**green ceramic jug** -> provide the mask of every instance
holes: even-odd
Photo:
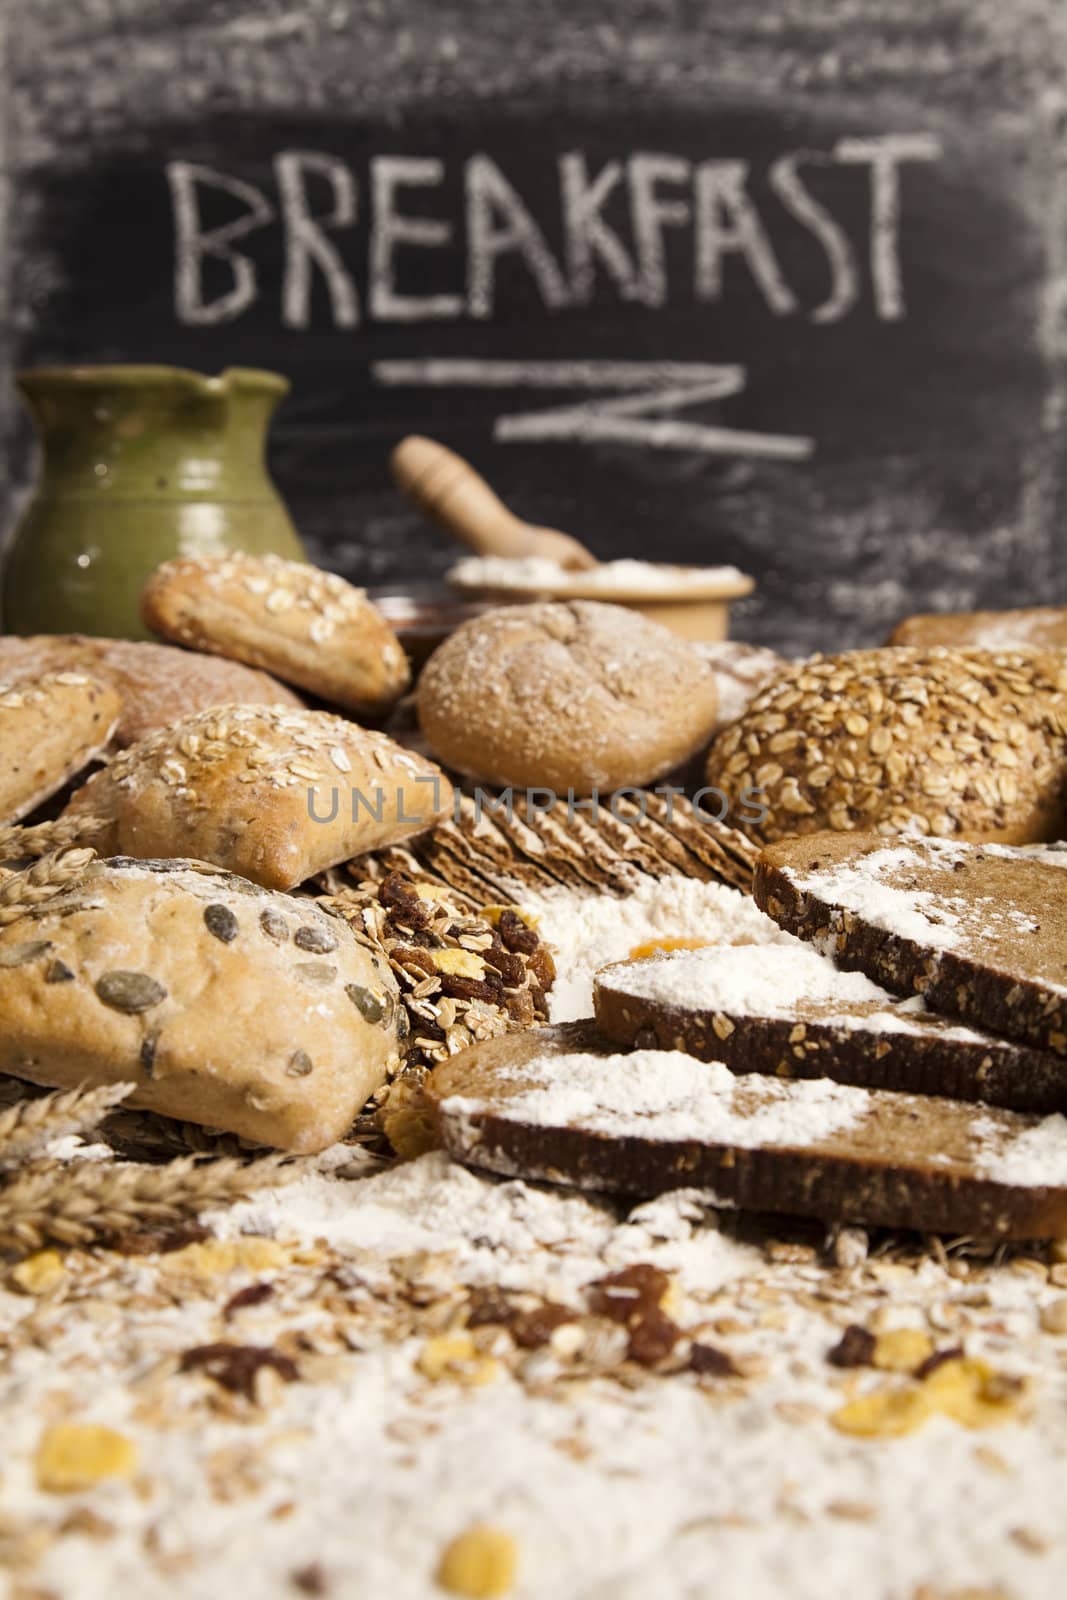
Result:
[[[164,365],[35,368],[18,374],[16,383],[33,417],[42,447],[37,487],[8,544],[0,587],[0,614],[5,632],[73,632],[129,638],[148,638],[139,614],[139,595],[145,579],[161,562],[179,555],[216,554],[235,549],[306,559],[289,516],[266,471],[265,444],[270,418],[290,385],[273,372],[231,367],[215,378]]]

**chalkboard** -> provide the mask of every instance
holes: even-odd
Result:
[[[599,554],[738,564],[759,580],[736,620],[741,635],[795,650],[878,641],[907,610],[1063,599],[1063,340],[1054,315],[1062,252],[1063,52],[1053,52],[1059,7],[1035,5],[1026,38],[994,9],[953,0],[875,0],[842,8],[777,0],[765,7],[663,0],[565,4],[205,0],[36,0],[9,16],[4,60],[8,191],[4,234],[4,362],[154,360],[217,370],[233,363],[277,368],[294,383],[272,439],[272,467],[314,557],[363,583],[436,576],[453,553],[390,489],[385,456],[406,431],[431,433],[469,456],[521,515],[583,536]],[[25,427],[7,406],[7,518],[31,471]]]

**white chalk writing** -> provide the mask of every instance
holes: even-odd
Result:
[[[606,294],[657,309],[686,297],[701,303],[723,302],[746,278],[772,318],[802,317],[815,324],[836,323],[866,303],[880,321],[898,321],[907,311],[901,243],[905,166],[937,161],[941,147],[931,135],[902,133],[839,139],[829,150],[786,150],[760,171],[739,157],[697,161],[667,152],[637,151],[605,161],[596,172],[582,149],[544,158],[551,166],[538,174],[536,203],[492,155],[478,151],[451,166],[440,156],[376,154],[366,163],[367,216],[361,215],[361,178],[340,156],[305,150],[282,150],[272,161],[274,191],[204,165],[178,160],[167,164],[175,235],[174,307],[182,324],[207,326],[233,322],[275,291],[283,326],[305,329],[325,310],[337,328],[356,328],[362,320],[359,282],[366,286],[366,320],[385,323],[494,318],[501,302],[504,263],[508,294],[519,273],[547,314],[587,305]],[[790,277],[783,225],[795,251],[798,228],[822,256],[826,286],[814,304]],[[849,227],[828,198],[849,171],[867,175],[866,223]],[[257,261],[256,237],[281,231],[282,280],[277,290]],[[679,276],[678,263],[689,253],[687,281]],[[536,153],[522,159],[527,175]],[[556,196],[547,215],[545,193]]]

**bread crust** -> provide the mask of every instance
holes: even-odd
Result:
[[[841,966],[862,972],[891,991],[905,997],[920,993],[929,1008],[1036,1049],[1067,1058],[1067,968],[1063,926],[1067,893],[1067,867],[1046,864],[1034,853],[997,846],[990,851],[974,845],[943,846],[937,841],[906,841],[917,866],[906,871],[907,885],[928,896],[931,905],[943,894],[946,917],[963,917],[963,936],[947,949],[878,923],[836,903],[831,870],[857,863],[887,848],[885,838],[825,835],[821,838],[787,841],[768,847],[758,859],[753,893],[757,904],[787,931],[815,943]],[[948,848],[961,862],[946,872],[937,867],[936,857]],[[934,856],[928,871],[923,856]]]
[[[760,1017],[739,1010],[707,1008],[697,991],[686,1004],[671,1004],[628,991],[629,962],[610,965],[596,974],[594,999],[598,1031],[618,1047],[680,1050],[701,1060],[722,1062],[737,1074],[758,1073],[784,1078],[827,1078],[861,1087],[984,1102],[1021,1111],[1049,1114],[1067,1112],[1067,1062],[1056,1055],[985,1034],[961,1030],[930,1012],[909,1013],[898,1030],[879,1026],[879,1015],[893,1008],[892,998],[850,1006],[848,1021],[840,1015],[840,1003],[813,1015],[811,1007],[799,1008],[793,1017]]]
[[[300,709],[304,702],[287,687],[264,674],[235,662],[162,644],[77,635],[0,636],[0,680],[17,682],[45,673],[74,671],[87,674],[112,687],[120,696],[121,708],[112,743],[122,749],[190,714],[223,704],[276,704]]]
[[[538,787],[584,795],[654,782],[705,747],[718,712],[714,675],[695,649],[660,626],[623,608],[587,601],[504,607],[467,622],[437,649],[424,670],[418,685],[419,723],[437,757],[463,774],[502,787]]]
[[[397,986],[386,961],[362,946],[343,922],[327,915],[309,900],[277,895],[193,862],[135,862],[95,862],[69,889],[0,931],[0,1071],[49,1087],[133,1081],[132,1105],[233,1133],[254,1142],[300,1152],[317,1151],[342,1138],[366,1100],[398,1065]]]
[[[588,1021],[493,1040],[476,1046],[436,1068],[426,1084],[439,1132],[448,1153],[466,1164],[510,1176],[561,1183],[596,1192],[649,1196],[680,1187],[709,1191],[720,1204],[840,1222],[1009,1239],[1058,1236],[1067,1224],[1067,1186],[1026,1187],[982,1177],[973,1164],[972,1150],[991,1134],[1006,1141],[1038,1123],[1038,1119],[988,1107],[975,1108],[948,1100],[871,1090],[869,1114],[862,1123],[805,1148],[747,1147],[694,1140],[657,1140],[650,1118],[648,1133],[611,1137],[575,1122],[532,1124],[509,1112],[509,1099],[539,1085],[538,1059],[577,1052],[604,1055],[615,1051]],[[605,1076],[605,1103],[610,1105],[610,1075]]]
[[[917,614],[902,620],[893,631],[888,641],[889,645],[918,646],[944,645],[963,648],[971,647],[995,649],[1067,649],[1067,608],[1050,606],[1007,610]]]
[[[0,683],[0,823],[17,822],[52,796],[106,750],[117,723],[121,702],[114,690],[83,673],[66,672],[25,679],[17,683]]]
[[[333,714],[264,707],[229,706],[191,716],[126,751],[74,795],[65,815],[101,817],[109,828],[97,846],[103,852],[146,858],[190,857],[212,863],[274,890],[288,890],[333,865],[424,831],[452,809],[452,787],[439,769],[381,735]]]
[[[164,564],[149,578],[142,595],[142,615],[146,625],[166,639],[260,668],[320,698],[359,714],[378,715],[389,709],[410,685],[410,667],[394,632],[364,593],[337,575],[278,557],[234,553],[223,556],[178,559]]]
[[[756,695],[740,718],[715,739],[707,761],[707,782],[731,799],[736,826],[763,842],[824,831],[898,833],[915,831],[940,837],[987,838],[1015,844],[1058,838],[1067,816],[1067,655],[971,650],[898,648],[818,656],[790,667]],[[756,792],[745,810],[744,793]]]

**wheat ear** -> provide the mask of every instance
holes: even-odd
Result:
[[[51,899],[83,875],[96,853],[91,848],[73,849],[44,856],[31,867],[0,880],[0,928],[16,922],[30,909]]]
[[[0,862],[26,858],[35,858],[89,844],[109,827],[107,820],[99,817],[74,815],[35,825],[11,825],[0,828]]]
[[[175,1222],[215,1206],[232,1203],[263,1187],[276,1185],[299,1175],[304,1167],[275,1154],[247,1164],[232,1159],[205,1163],[189,1156],[162,1166],[113,1166],[107,1162],[41,1163],[23,1170],[0,1188],[0,1247],[27,1253],[38,1249],[49,1240],[65,1245],[83,1245],[134,1229]]]
[[[93,1088],[83,1087],[20,1100],[0,1113],[0,1165],[6,1166],[29,1159],[52,1139],[73,1134],[85,1133],[95,1128],[105,1116],[133,1090],[134,1084],[122,1083]]]

